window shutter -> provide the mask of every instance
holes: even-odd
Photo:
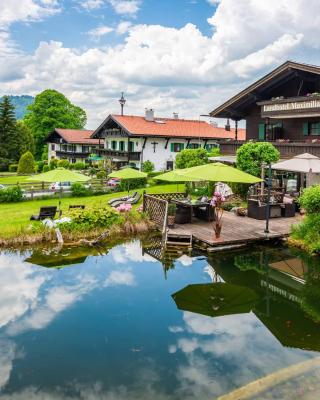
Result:
[[[184,144],[182,144],[184,143],[180,144],[180,149],[181,151],[184,150]]]
[[[260,141],[264,141],[265,139],[265,125],[264,123],[260,123],[259,126],[258,137]]]
[[[171,142],[170,147],[171,152],[174,152],[174,143],[172,143]]]
[[[303,136],[308,136],[309,132],[309,124],[308,122],[304,122],[303,125]]]

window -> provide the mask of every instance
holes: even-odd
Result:
[[[166,164],[166,170],[173,170],[174,165],[173,162],[174,161],[167,161]]]
[[[51,144],[51,150],[54,151],[55,149],[55,144]]]
[[[82,146],[82,152],[85,153],[89,153],[90,151],[89,150],[89,146]]]
[[[191,149],[196,149],[200,148],[200,144],[198,143],[189,143],[188,147],[186,148]]]
[[[211,144],[206,144],[205,149],[208,151],[210,151],[215,148],[219,148],[219,144],[215,143]]]
[[[171,152],[179,152],[183,150],[184,148],[184,144],[182,143],[171,143]]]
[[[309,123],[309,134],[312,135],[320,135],[320,122],[311,122],[313,123]]]
[[[130,152],[134,152],[134,142],[131,142],[130,140],[129,145],[129,150]]]
[[[121,151],[125,151],[125,142],[124,141],[120,141],[119,144],[119,150]]]
[[[117,141],[113,140],[111,143],[111,146],[112,150],[116,150],[117,148]]]

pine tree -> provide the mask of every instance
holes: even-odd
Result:
[[[5,158],[9,160],[17,160],[19,156],[19,145],[17,137],[16,125],[15,110],[13,105],[12,105],[8,96],[4,96],[0,104],[0,157]]]

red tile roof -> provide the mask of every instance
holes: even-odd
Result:
[[[146,121],[145,117],[140,116],[116,115],[112,115],[112,118],[116,121],[131,134],[135,135],[152,136],[161,136],[184,137],[190,138],[194,137],[198,138],[229,139],[234,139],[235,135],[235,130],[226,131],[224,128],[214,126],[204,121],[179,119],[157,118],[153,121]],[[238,140],[245,140],[246,136],[246,129],[238,128]]]
[[[54,130],[68,143],[81,144],[98,145],[99,143],[99,139],[95,139],[91,138],[91,136],[94,131],[90,130],[84,130],[66,129],[62,129],[58,128]]]

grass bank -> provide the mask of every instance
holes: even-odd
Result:
[[[58,205],[58,199],[53,199],[26,201],[18,203],[14,203],[0,204],[0,244],[2,246],[26,243],[34,243],[41,240],[48,241],[53,240],[52,234],[45,231],[41,222],[34,222],[30,221],[30,215],[38,213],[40,207],[45,206]],[[115,193],[98,196],[82,197],[66,197],[61,199],[61,207],[63,215],[67,213],[69,205],[82,204],[88,207],[105,207],[110,199],[126,195],[126,192]],[[176,192],[177,188],[177,184],[166,184],[153,186],[143,189],[138,189],[142,193],[144,189],[148,193]],[[77,232],[79,234],[69,235],[69,240],[75,240],[83,237],[92,238],[100,234],[102,229],[97,229],[90,232]],[[178,190],[183,191],[185,186],[180,183]],[[123,227],[124,231],[129,229],[127,225],[127,228]],[[116,229],[120,232],[121,230],[118,226]],[[140,203],[135,208],[142,204]]]

